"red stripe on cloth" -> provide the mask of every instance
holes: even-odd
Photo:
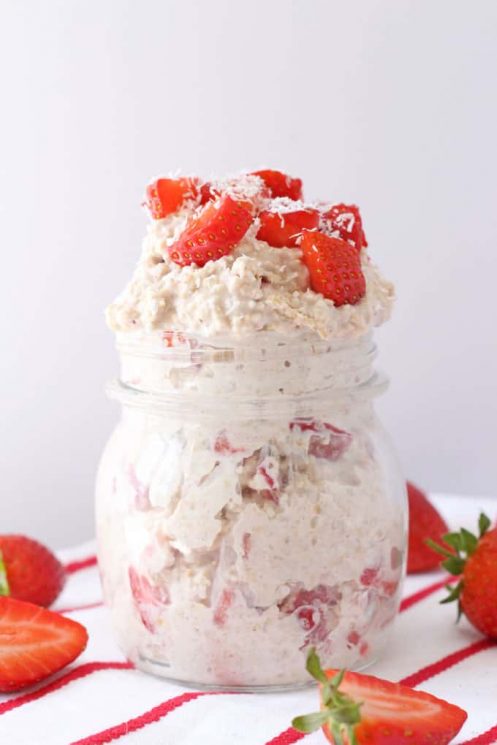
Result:
[[[400,680],[401,684],[414,687],[432,678],[473,655],[492,647],[497,646],[497,642],[489,639],[482,639],[447,656],[439,660]],[[293,745],[306,737],[306,733],[300,733],[291,727],[266,743],[266,745]],[[471,745],[486,745],[494,740],[482,740],[481,742],[477,741],[471,741]],[[470,745],[465,743],[462,745]]]
[[[1,704],[0,705],[0,715],[31,702],[37,700],[54,691],[58,690],[73,681],[82,678],[99,671],[111,669],[120,670],[132,669],[133,665],[128,662],[92,662],[88,663],[84,663],[68,672],[49,684],[42,687],[33,692],[22,695]]]
[[[449,575],[444,578],[435,582],[405,598],[401,602],[399,612],[405,611],[413,605],[423,600],[448,584],[455,582],[457,578]]]
[[[497,725],[496,725],[480,735],[465,741],[460,745],[490,745],[497,742]]]
[[[87,568],[95,566],[97,563],[97,559],[95,554],[84,559],[78,560],[73,561],[66,564],[65,567],[66,572],[71,574]]]
[[[89,610],[101,607],[104,605],[103,601],[96,601],[96,602],[69,607],[58,609],[59,608],[52,609],[56,612],[60,614],[65,614],[80,611]]]
[[[267,742],[265,745],[292,745],[297,742],[308,736],[304,733],[299,732],[291,727],[286,730],[278,735],[274,738]]]
[[[497,646],[497,642],[489,639],[481,639],[439,660],[400,680],[399,682],[410,687],[415,687],[429,679],[445,671],[451,667],[476,654],[492,647]]]
[[[128,734],[160,720],[168,714],[184,704],[203,696],[214,695],[222,695],[228,693],[221,691],[201,691],[197,692],[191,692],[182,694],[164,702],[141,715],[118,725],[71,743],[70,745],[99,745],[112,742],[127,734]]]

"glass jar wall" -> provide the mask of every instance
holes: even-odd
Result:
[[[390,443],[375,414],[372,399],[386,384],[373,370],[374,347],[369,336],[356,341],[329,343],[307,335],[295,340],[268,334],[249,340],[224,339],[213,342],[175,332],[147,339],[125,335],[120,341],[122,377],[110,386],[110,395],[122,402],[123,415],[102,457],[97,486],[97,532],[104,591],[120,646],[138,668],[192,685],[249,689],[261,687],[285,688],[308,683],[304,657],[310,645],[316,648],[325,666],[362,669],[380,655],[397,611],[405,556],[406,513],[404,481]]]

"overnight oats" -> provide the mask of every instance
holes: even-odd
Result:
[[[394,290],[370,261],[360,215],[355,205],[303,202],[301,182],[274,170],[206,182],[196,178],[159,179],[148,187],[146,202],[152,218],[135,274],[126,289],[107,310],[108,324],[116,333],[121,362],[121,376],[108,387],[110,395],[122,403],[123,415],[102,456],[97,485],[97,534],[104,591],[119,643],[130,660],[143,670],[188,684],[245,689],[290,687],[306,684],[305,655],[313,645],[327,667],[363,668],[377,658],[386,643],[398,606],[404,566],[406,529],[405,486],[392,447],[375,414],[372,399],[386,387],[385,379],[375,371],[372,328],[389,318]]]

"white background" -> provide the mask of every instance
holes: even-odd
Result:
[[[117,371],[113,340],[103,323],[103,308],[123,286],[137,257],[146,219],[139,206],[144,185],[154,175],[177,168],[204,174],[270,165],[305,179],[306,195],[360,203],[373,256],[397,285],[398,302],[392,323],[377,334],[381,365],[392,377],[391,389],[380,403],[382,415],[395,439],[408,476],[433,490],[486,495],[496,492],[497,353],[495,336],[497,269],[497,169],[496,146],[497,1],[493,0],[364,0],[360,1],[291,0],[168,0],[0,0],[0,217],[1,449],[1,532],[22,530],[60,547],[92,535],[93,480],[99,454],[119,412],[104,398],[103,383]]]

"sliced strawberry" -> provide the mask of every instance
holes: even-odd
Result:
[[[272,198],[277,198],[286,197],[294,200],[298,200],[302,199],[302,183],[301,179],[291,177],[277,170],[261,170],[253,172],[253,175],[259,176],[270,190]]]
[[[221,594],[218,602],[214,610],[213,619],[214,623],[219,626],[224,626],[226,622],[229,610],[233,602],[234,595],[232,591],[228,589],[224,589]]]
[[[213,448],[216,453],[223,455],[231,455],[237,453],[243,452],[243,448],[238,448],[233,445],[230,441],[227,434],[226,430],[221,430],[216,437]]]
[[[0,597],[0,691],[5,692],[14,691],[31,685],[56,672],[74,660],[86,647],[88,636],[86,629],[80,624],[68,618],[35,605],[8,597]]]
[[[261,212],[259,216],[261,224],[257,234],[257,238],[266,242],[273,247],[296,247],[302,234],[303,230],[313,230],[318,228],[319,224],[319,214],[317,210],[310,209],[282,213],[267,211]]]
[[[359,251],[368,245],[364,231],[359,209],[356,205],[347,205],[342,203],[332,206],[330,209],[323,213],[326,229],[333,234],[338,233],[338,237],[353,244]]]
[[[328,638],[332,629],[335,618],[335,608],[340,598],[340,593],[336,588],[328,585],[320,584],[308,591],[299,582],[278,605],[279,611],[287,615],[292,614],[296,619],[299,625],[305,632],[305,640],[302,648],[312,644],[320,644]]]
[[[352,441],[352,435],[346,431],[342,430],[327,422],[323,422],[313,418],[298,417],[291,421],[289,426],[291,430],[299,430],[303,432],[309,431],[313,433],[309,438],[307,453],[315,457],[333,461],[338,460],[346,451],[349,447]]]
[[[177,241],[168,248],[169,257],[176,263],[182,266],[193,264],[204,266],[208,261],[218,259],[231,253],[246,233],[253,220],[251,213],[243,206],[225,194],[219,200],[209,203],[203,209],[199,217],[192,221],[181,235]]]
[[[319,232],[305,232],[300,246],[303,253],[303,259],[309,271],[311,287],[316,292],[333,301],[335,306],[340,306],[346,304],[356,304],[364,297],[366,290],[365,278],[362,272],[359,253],[348,243],[340,239],[331,237]]]
[[[39,605],[48,607],[55,601],[64,586],[66,575],[64,567],[50,550],[35,540],[21,535],[1,535],[0,540],[0,553],[2,557],[7,583],[6,591],[0,594],[7,594],[17,599],[31,602]]]
[[[213,201],[219,197],[219,192],[216,191],[213,186],[210,182],[206,182],[201,185],[200,190],[200,204],[204,205],[211,201]]]
[[[448,533],[448,525],[428,499],[427,495],[412,483],[407,482],[407,488],[409,508],[408,560],[406,569],[409,574],[428,571],[439,568],[441,560],[435,551],[426,544],[427,539],[441,541],[444,534]],[[450,550],[447,545],[446,549]]]
[[[344,671],[329,670],[323,671],[315,651],[310,649],[307,660],[307,670],[320,684],[321,712],[295,718],[292,724],[294,728],[307,733],[322,728],[330,743],[343,742],[359,745],[447,745],[459,732],[467,718],[467,713],[460,708],[430,694],[372,676]]]
[[[149,631],[154,632],[156,627],[156,619],[161,608],[170,603],[170,597],[167,587],[153,585],[146,576],[139,574],[134,567],[129,567],[128,572],[129,582],[135,606],[143,624]]]
[[[177,179],[161,178],[148,185],[146,192],[146,204],[153,219],[161,219],[178,211],[185,201],[189,199],[193,200],[197,198],[198,194],[198,187],[197,180],[192,178],[181,178]]]

